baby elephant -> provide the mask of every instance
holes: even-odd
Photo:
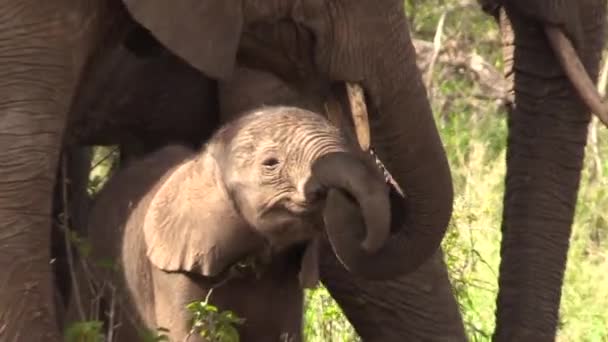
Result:
[[[372,252],[382,247],[390,232],[390,211],[387,187],[381,174],[367,158],[345,140],[341,132],[320,115],[292,107],[268,107],[246,114],[220,128],[200,152],[177,146],[167,146],[129,165],[112,177],[100,193],[92,210],[89,229],[93,260],[111,259],[119,266],[118,270],[100,269],[94,273],[100,281],[114,284],[122,311],[122,324],[114,333],[114,340],[136,341],[136,326],[167,328],[172,341],[182,341],[188,335],[190,314],[185,308],[188,303],[205,298],[211,288],[210,302],[223,310],[232,310],[246,321],[238,327],[242,341],[300,341],[302,313],[302,291],[300,282],[310,285],[316,282],[315,240],[322,234],[324,197],[329,189],[337,189],[353,198],[365,223],[359,247]],[[255,260],[253,271],[244,260]],[[340,250],[334,246],[334,250],[339,258]],[[199,338],[191,335],[190,342]]]

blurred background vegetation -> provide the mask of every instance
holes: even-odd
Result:
[[[456,192],[453,217],[443,246],[454,289],[460,304],[470,341],[490,341],[494,327],[494,315],[497,286],[506,144],[506,112],[502,106],[506,88],[502,75],[502,63],[498,28],[493,19],[480,11],[475,0],[405,0],[406,10],[418,55],[418,61],[426,83],[441,136],[449,157]],[[591,126],[584,173],[579,194],[562,299],[558,341],[608,341],[608,178],[608,131],[593,122]],[[308,342],[342,341],[359,341],[358,337],[324,287],[306,293],[305,332]],[[107,148],[98,148],[93,164],[98,166],[92,171],[91,192],[102,186],[117,151]]]

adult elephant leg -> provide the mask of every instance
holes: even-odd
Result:
[[[556,332],[562,284],[583,160],[590,116],[561,67],[548,42],[541,24],[526,17],[514,7],[506,6],[501,11],[500,20],[504,44],[506,75],[513,83],[514,104],[510,107],[508,122],[509,126],[506,185],[502,229],[503,233],[496,319],[497,325],[493,340],[500,341],[554,341]],[[605,0],[579,1],[582,34],[578,52],[589,74],[596,78],[603,40],[605,24]]]
[[[0,30],[0,171],[0,270],[0,341],[59,341],[59,336],[54,316],[52,274],[49,263],[50,249],[51,205],[59,152],[66,123],[66,115],[75,83],[86,55],[85,44],[76,44],[82,39],[87,39],[88,30],[83,28],[84,10],[90,10],[80,1],[1,1]],[[94,24],[90,20],[85,27],[92,30]]]

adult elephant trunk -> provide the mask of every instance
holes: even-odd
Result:
[[[362,248],[367,251],[374,252],[383,246],[390,232],[390,205],[388,195],[388,189],[380,174],[375,170],[373,165],[369,165],[349,153],[341,152],[334,152],[322,156],[312,164],[312,179],[318,181],[322,186],[332,189],[339,189],[350,194],[359,204],[357,211],[360,210],[364,223],[364,227],[358,231],[366,234],[364,240],[362,236],[355,239],[340,236],[340,231],[336,231],[331,225],[326,225],[329,238],[339,259],[342,260],[351,253],[349,250]],[[345,263],[346,268],[351,268],[354,266]]]
[[[562,284],[582,167],[590,115],[552,50],[542,26],[514,6],[505,6],[499,15],[505,55],[506,76],[513,84],[514,105],[509,107],[508,128],[507,170],[504,200],[500,273],[496,315],[497,325],[494,335],[494,341],[554,341],[558,323]],[[581,2],[582,33],[578,53],[588,73],[596,79],[606,23],[605,1]]]
[[[374,254],[367,253],[355,243],[346,253],[342,252],[343,261],[355,272],[365,277],[377,279],[388,279],[414,271],[435,253],[441,242],[452,212],[453,190],[449,165],[434,120],[423,82],[416,64],[415,51],[410,38],[402,1],[393,1],[380,4],[369,2],[358,1],[344,3],[341,15],[346,17],[366,13],[370,15],[345,20],[358,23],[346,40],[344,34],[326,35],[327,39],[336,38],[330,41],[318,40],[326,46],[332,46],[332,54],[326,49],[318,49],[318,62],[329,66],[328,72],[332,79],[340,79],[361,84],[365,92],[370,117],[371,145],[388,170],[405,191],[407,199],[393,197],[392,206],[397,214],[393,218],[392,234],[385,245]],[[347,224],[336,222],[327,222],[332,234],[347,240],[356,241],[356,229]],[[340,212],[332,213],[327,211],[349,210],[342,201],[334,202],[339,197],[329,196],[326,209],[326,219],[344,217]],[[360,20],[364,17],[377,17],[383,20]]]

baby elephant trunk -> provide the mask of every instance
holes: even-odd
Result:
[[[312,172],[313,178],[326,188],[340,190],[349,195],[357,202],[365,225],[365,232],[360,241],[361,246],[348,246],[344,244],[332,244],[338,259],[344,253],[348,254],[353,251],[340,249],[356,249],[361,248],[370,253],[374,253],[382,247],[390,235],[390,201],[388,193],[389,190],[382,176],[373,163],[364,161],[351,153],[343,152],[334,152],[325,155],[316,160],[312,166]],[[340,236],[332,236],[337,230],[327,229],[327,233],[330,241],[338,241]]]

